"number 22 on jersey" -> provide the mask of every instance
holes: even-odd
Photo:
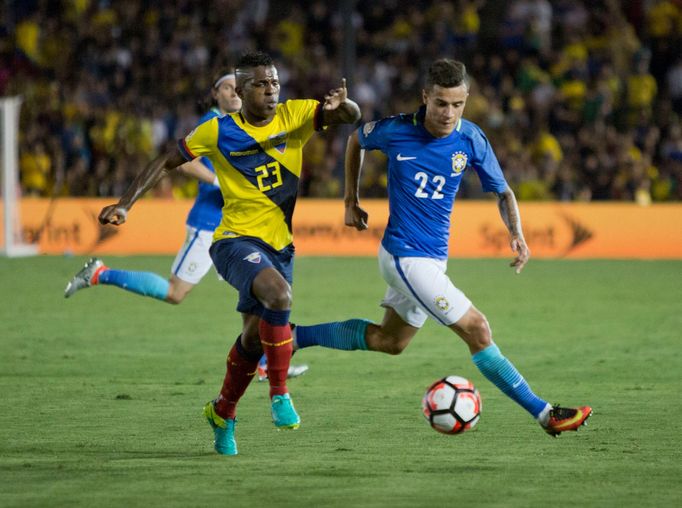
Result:
[[[441,175],[433,176],[432,183],[435,188],[431,194],[427,191],[427,186],[429,186],[429,180],[428,175],[424,172],[419,172],[415,174],[414,179],[418,181],[419,185],[415,193],[415,196],[422,199],[443,199],[445,195],[440,192],[446,183],[445,177]]]

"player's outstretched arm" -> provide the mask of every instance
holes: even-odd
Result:
[[[186,161],[179,151],[174,151],[162,155],[151,161],[136,177],[132,183],[117,203],[104,207],[100,213],[98,219],[101,224],[110,224],[119,225],[124,223],[127,217],[127,213],[136,201],[155,185],[165,172],[174,170]]]
[[[498,205],[502,219],[510,234],[511,238],[511,248],[517,254],[515,259],[509,265],[514,267],[517,274],[519,274],[530,258],[530,251],[525,241],[523,234],[518,204],[513,191],[508,186],[505,191],[496,194],[498,199]]]
[[[322,121],[323,125],[352,124],[360,120],[361,116],[361,112],[359,106],[347,96],[346,79],[342,79],[341,87],[331,90],[325,96],[325,100],[323,104],[323,117]]]
[[[362,150],[359,143],[357,131],[354,131],[348,138],[345,157],[345,189],[344,193],[345,215],[345,226],[354,227],[360,231],[367,228],[368,213],[359,206],[359,188],[361,168],[364,156],[364,150]]]

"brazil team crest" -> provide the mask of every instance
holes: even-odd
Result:
[[[468,158],[465,152],[458,151],[452,155],[452,168],[453,174],[450,176],[455,176],[460,174],[467,166]]]
[[[450,309],[450,304],[446,297],[442,296],[437,296],[434,301],[434,302],[440,311],[446,312]]]

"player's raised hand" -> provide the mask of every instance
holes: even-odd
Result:
[[[123,207],[121,207],[118,203],[116,204],[108,205],[102,209],[98,217],[100,224],[105,225],[107,224],[120,225],[126,222],[127,216],[127,210]]]
[[[345,210],[345,225],[351,227],[355,227],[359,231],[367,229],[368,213],[357,204],[347,204]]]
[[[510,264],[510,266],[515,268],[516,275],[520,273],[528,261],[530,257],[530,251],[523,237],[513,237],[511,241],[511,247],[513,251],[517,254],[516,258]]]
[[[330,90],[324,97],[325,100],[323,106],[323,110],[331,111],[337,109],[339,105],[345,102],[347,98],[346,78],[342,78],[341,87]]]

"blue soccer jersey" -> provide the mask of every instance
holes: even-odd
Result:
[[[186,224],[197,229],[212,231],[220,224],[222,214],[223,198],[219,187],[199,181],[199,187],[198,194],[186,220]],[[217,108],[211,108],[211,110],[202,116],[197,125],[199,125],[213,118],[222,116],[220,112]],[[201,163],[215,173],[214,167],[208,157],[201,157]]]
[[[382,241],[384,248],[393,255],[403,257],[426,257],[440,259],[447,259],[452,207],[465,170],[469,167],[476,170],[485,192],[503,192],[508,186],[491,146],[481,129],[472,122],[462,119],[450,135],[443,138],[436,138],[426,130],[423,124],[425,108],[413,114],[403,114],[373,122],[368,122],[357,130],[361,148],[368,150],[380,149],[388,158],[388,187],[390,216]]]

